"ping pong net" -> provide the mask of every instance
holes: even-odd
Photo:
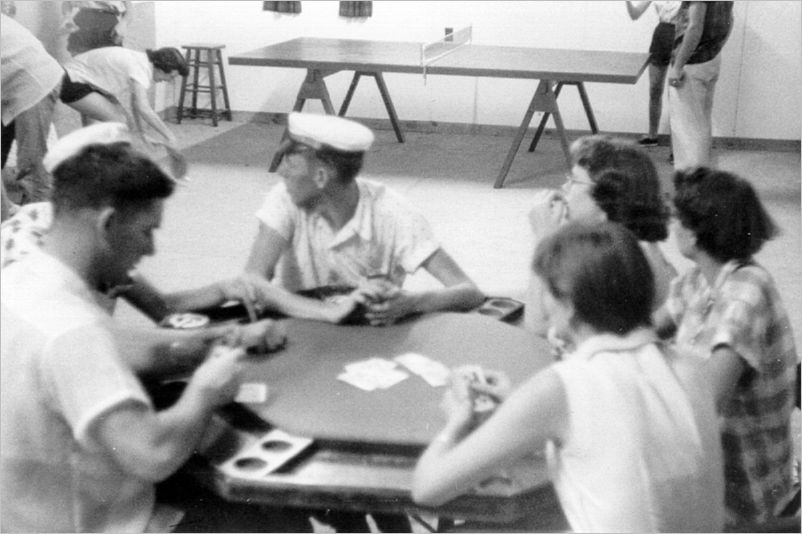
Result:
[[[452,53],[460,48],[469,44],[472,38],[472,25],[459,29],[451,33],[446,34],[443,38],[427,43],[421,45],[421,55],[420,60],[424,81],[426,81],[427,67],[436,61]]]

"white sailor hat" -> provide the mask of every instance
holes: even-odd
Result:
[[[76,130],[60,138],[51,146],[43,160],[43,165],[46,171],[52,173],[57,166],[67,159],[77,154],[88,145],[97,144],[105,145],[120,142],[131,142],[131,136],[127,126],[118,122],[100,122],[95,124]]]
[[[363,152],[369,149],[374,139],[374,134],[369,128],[357,122],[332,115],[327,115],[292,112],[288,116],[288,134],[291,140],[311,147],[317,150],[324,147],[346,152]]]

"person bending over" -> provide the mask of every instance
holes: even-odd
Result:
[[[571,146],[572,167],[561,190],[547,190],[539,194],[530,213],[530,222],[537,243],[568,221],[577,220],[592,222],[611,221],[621,223],[636,235],[649,263],[655,279],[656,295],[654,301],[655,307],[659,307],[667,297],[670,284],[677,274],[675,269],[666,259],[658,243],[668,237],[669,210],[664,201],[658,174],[652,160],[644,150],[625,140],[599,135],[578,138]],[[543,288],[537,277],[531,277],[529,304],[526,308],[526,323],[534,332],[544,335],[548,321],[539,296]]]
[[[18,22],[4,14],[0,14],[0,76],[2,88],[0,107],[2,114],[2,135],[0,139],[2,147],[1,167],[5,170],[13,142],[17,141],[17,156],[14,183],[7,184],[10,191],[15,192],[17,185],[21,186],[21,194],[17,202],[22,204],[44,200],[50,196],[51,180],[48,172],[43,168],[42,160],[47,150],[47,141],[64,71],[58,63],[45,49],[42,43],[26,28]],[[9,208],[9,201],[4,183],[3,192],[4,205]]]
[[[185,59],[177,49],[168,47],[142,52],[118,46],[110,46],[93,49],[77,55],[63,65],[66,73],[63,78],[60,99],[78,111],[86,118],[96,121],[126,122],[142,139],[146,145],[163,145],[172,156],[177,150],[175,136],[159,117],[150,105],[147,92],[152,82],[171,81],[178,76],[187,76],[188,69]],[[155,130],[159,139],[146,134],[145,124]]]
[[[373,142],[373,133],[359,123],[338,117],[293,112],[288,116],[288,137],[281,147],[282,160],[277,172],[284,180],[271,190],[258,214],[259,228],[245,271],[274,282],[265,292],[266,303],[287,315],[339,322],[359,303],[365,305],[367,321],[377,325],[389,324],[408,315],[443,310],[467,310],[481,304],[484,298],[478,288],[434,238],[426,220],[397,195],[379,183],[357,178],[366,152]],[[324,286],[342,286],[359,289],[337,303],[322,303],[290,293]],[[416,292],[403,289],[405,277],[422,267],[443,284],[442,288]]]
[[[560,229],[537,246],[532,267],[547,289],[545,297],[551,323],[576,348],[561,360],[534,375],[511,393],[477,429],[472,400],[479,391],[503,398],[499,387],[478,389],[458,369],[442,403],[448,421],[420,458],[413,475],[412,498],[419,504],[435,507],[467,492],[503,469],[513,469],[516,461],[532,461],[531,452],[546,449],[552,481],[571,528],[578,532],[720,531],[723,523],[723,478],[719,437],[716,429],[714,402],[698,363],[661,345],[650,323],[655,282],[636,237],[617,223],[572,223]],[[494,384],[510,383],[488,372]]]
[[[663,336],[673,334],[678,350],[698,355],[708,363],[710,387],[715,393],[721,418],[721,437],[724,448],[727,520],[729,526],[763,523],[776,516],[775,507],[791,492],[793,452],[791,418],[795,400],[795,375],[798,358],[790,322],[773,278],[753,257],[778,231],[751,184],[732,173],[701,167],[675,173],[674,217],[673,232],[680,252],[696,265],[676,280],[666,303],[656,314],[656,325]]]

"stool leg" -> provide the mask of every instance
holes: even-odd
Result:
[[[227,84],[225,76],[224,69],[222,54],[221,50],[217,49],[217,57],[219,69],[220,78],[221,82],[221,87],[223,95],[225,107],[225,112],[226,118],[230,121],[232,121],[232,113],[230,105],[229,98],[227,91]]]
[[[177,124],[181,124],[183,116],[183,108],[185,100],[185,94],[187,87],[187,81],[189,76],[188,72],[187,75],[182,77],[181,89],[177,113]],[[188,48],[185,55],[185,59],[188,66],[190,63],[190,51]]]
[[[218,126],[217,108],[216,101],[216,96],[217,90],[212,53],[212,50],[206,50],[206,62],[209,80],[209,90],[212,113],[212,119],[214,127]]]
[[[194,50],[194,59],[193,63],[194,71],[194,82],[193,86],[192,107],[192,116],[194,119],[197,115],[197,109],[198,87],[199,81],[200,59],[200,50],[196,48]]]

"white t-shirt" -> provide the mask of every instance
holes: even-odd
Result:
[[[3,14],[0,17],[1,28],[0,35],[0,71],[2,82],[2,124],[7,125],[18,115],[34,106],[58,86],[63,76],[63,70],[56,60],[47,52],[41,42],[26,28],[10,17]]]
[[[705,383],[697,360],[663,351],[650,330],[638,330],[625,337],[602,335],[587,340],[554,367],[565,388],[571,424],[563,444],[549,443],[548,452],[551,475],[564,511],[573,529],[580,532],[691,532],[719,531],[723,528],[724,488],[720,438],[711,387]]]
[[[660,22],[674,24],[682,2],[680,1],[654,1],[653,4],[658,15]]]
[[[27,257],[3,270],[3,279],[0,351],[0,455],[2,470],[0,501],[3,531],[36,532],[142,532],[148,526],[154,511],[154,489],[151,483],[125,473],[95,438],[96,425],[104,414],[126,404],[138,404],[150,410],[151,402],[133,372],[121,360],[108,326],[110,319],[95,303],[92,291],[77,274],[59,261],[40,250],[32,250]]]
[[[275,279],[280,285],[292,291],[330,285],[358,285],[361,280],[371,275],[385,275],[396,285],[401,286],[407,274],[414,273],[439,247],[426,220],[399,197],[380,184],[367,180],[357,180],[360,197],[353,217],[336,233],[319,214],[302,209],[293,204],[282,181],[273,188],[256,216],[263,224],[275,231],[290,243],[279,263]]]
[[[72,81],[86,83],[121,101],[124,94],[130,92],[130,85],[131,79],[147,89],[152,84],[153,68],[145,53],[118,46],[111,46],[93,49],[75,56],[63,66]]]

